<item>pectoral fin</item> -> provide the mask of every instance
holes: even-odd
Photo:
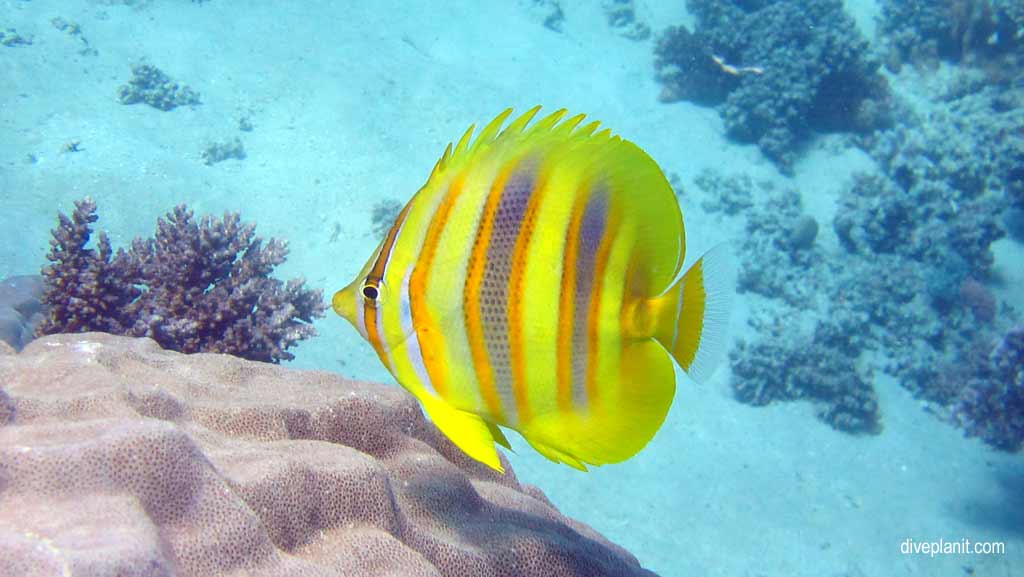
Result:
[[[504,473],[494,444],[496,438],[504,446],[508,447],[508,441],[497,427],[486,422],[480,416],[453,408],[444,401],[436,397],[425,395],[420,400],[431,420],[453,443],[469,456],[499,472]]]
[[[490,432],[495,441],[502,446],[511,451],[512,448],[509,442],[499,427],[492,423],[485,421]]]

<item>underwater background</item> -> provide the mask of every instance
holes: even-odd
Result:
[[[288,240],[290,253],[274,274],[281,279],[301,277],[328,296],[351,280],[451,140],[506,108],[580,111],[645,149],[660,164],[678,194],[687,229],[688,262],[721,242],[730,242],[740,271],[728,359],[709,383],[697,386],[679,372],[676,401],[661,431],[638,457],[583,473],[547,462],[516,436],[509,459],[521,480],[538,486],[564,514],[587,523],[660,575],[1021,575],[1024,566],[1024,324],[1024,7],[1012,0],[782,0],[410,2],[247,2],[223,0],[0,0],[0,278],[40,273],[57,216],[88,195],[115,250],[153,233],[157,219],[184,202],[198,215],[237,212],[262,236]],[[314,322],[319,335],[292,347],[291,367],[329,370],[359,379],[392,382],[371,348],[346,322],[330,313]],[[913,545],[940,541],[1003,544],[999,552],[928,554]]]

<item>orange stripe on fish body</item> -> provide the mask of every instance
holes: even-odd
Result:
[[[498,395],[494,371],[488,355],[485,340],[484,319],[487,315],[481,301],[481,290],[488,262],[487,254],[494,225],[494,219],[502,192],[515,165],[507,163],[497,175],[486,199],[479,226],[475,235],[471,255],[469,259],[467,279],[464,291],[464,313],[472,360],[478,380],[481,393],[491,417],[498,422],[505,422],[505,411]]]
[[[447,193],[430,222],[426,237],[421,248],[418,261],[413,269],[409,285],[412,319],[416,334],[423,352],[423,358],[434,389],[444,399],[448,389],[446,380],[448,360],[446,356],[446,346],[440,320],[427,304],[429,289],[428,281],[440,247],[439,242],[450,214],[463,190],[464,176],[460,175],[451,183]]]
[[[527,372],[526,344],[524,340],[524,308],[528,303],[528,295],[525,294],[527,261],[539,211],[546,186],[546,178],[538,167],[531,184],[531,191],[524,214],[521,219],[520,226],[511,258],[511,273],[508,283],[509,304],[508,315],[509,353],[513,390],[519,423],[528,423],[531,419],[532,413]]]
[[[682,218],[674,193],[656,163],[641,149],[578,115],[564,121],[561,110],[530,125],[536,107],[501,129],[510,111],[501,114],[472,139],[472,129],[442,155],[427,181],[405,210],[404,225],[396,226],[357,279],[334,296],[334,308],[364,332],[368,304],[375,305],[369,323],[378,326],[382,356],[397,380],[417,397],[439,429],[470,456],[500,471],[495,442],[508,446],[498,425],[517,429],[531,445],[548,458],[578,468],[626,460],[651,440],[666,416],[675,391],[673,358],[696,378],[706,378],[723,346],[731,287],[723,250],[712,251],[680,278],[685,246]],[[359,289],[382,269],[386,299],[377,303]]]

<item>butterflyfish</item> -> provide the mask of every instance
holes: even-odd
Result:
[[[449,144],[424,184],[404,207],[355,280],[333,295],[333,309],[356,327],[399,383],[416,397],[441,432],[470,457],[502,472],[495,443],[511,448],[501,428],[518,431],[532,447],[550,460],[580,468],[624,461],[642,450],[665,421],[676,390],[673,360],[696,381],[706,380],[723,351],[732,283],[726,249],[714,248],[681,273],[685,252],[684,222],[677,198],[657,163],[637,145],[562,109],[531,124],[540,107],[534,108],[505,125],[512,109],[502,112],[473,138],[473,125],[454,146]]]

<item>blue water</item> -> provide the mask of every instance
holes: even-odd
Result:
[[[654,441],[636,459],[584,473],[547,462],[516,437],[510,459],[519,478],[542,489],[562,512],[589,524],[660,575],[1024,575],[1024,461],[954,424],[969,383],[997,381],[985,359],[972,365],[959,354],[979,349],[984,359],[1016,323],[1024,303],[1020,210],[1024,210],[1023,51],[1005,22],[1024,22],[1016,3],[991,0],[992,23],[967,14],[953,41],[907,17],[921,2],[847,1],[844,6],[813,1],[807,9],[787,12],[783,2],[576,1],[299,3],[160,0],[0,0],[0,278],[40,271],[57,211],[71,212],[75,200],[91,195],[115,248],[152,233],[157,218],[182,202],[201,214],[240,211],[262,236],[288,239],[291,252],[278,277],[302,276],[329,295],[349,282],[379,241],[380,219],[416,192],[447,143],[508,107],[582,111],[649,151],[676,186],[686,221],[688,261],[724,241],[733,246],[742,281],[731,324],[733,351],[743,339],[748,354],[724,363],[711,382],[698,386],[680,372],[674,408]],[[294,365],[391,383],[370,347],[342,320],[330,314],[316,323],[320,335],[294,349]],[[688,68],[674,61],[656,71],[656,47],[670,25],[699,30],[718,8],[747,25],[730,37],[728,24],[697,40]],[[120,96],[137,66],[151,65],[197,94],[173,93],[169,111]],[[830,79],[842,63],[804,51],[802,36],[852,43],[872,66]],[[997,544],[1001,552],[926,554],[913,545],[940,541]],[[877,404],[877,416],[843,413],[847,385]],[[709,104],[693,96],[692,78],[724,86]],[[764,385],[763,407],[737,401],[739,388]],[[1021,423],[1020,406],[996,399],[993,411]],[[819,84],[813,101],[800,101],[806,74]],[[745,357],[767,363],[758,373],[736,369]],[[683,85],[665,79],[678,69],[686,74]],[[781,347],[754,354],[753,342]],[[770,108],[792,92],[792,107]],[[851,217],[849,230],[837,224],[837,214]],[[930,241],[952,235],[963,242]]]

